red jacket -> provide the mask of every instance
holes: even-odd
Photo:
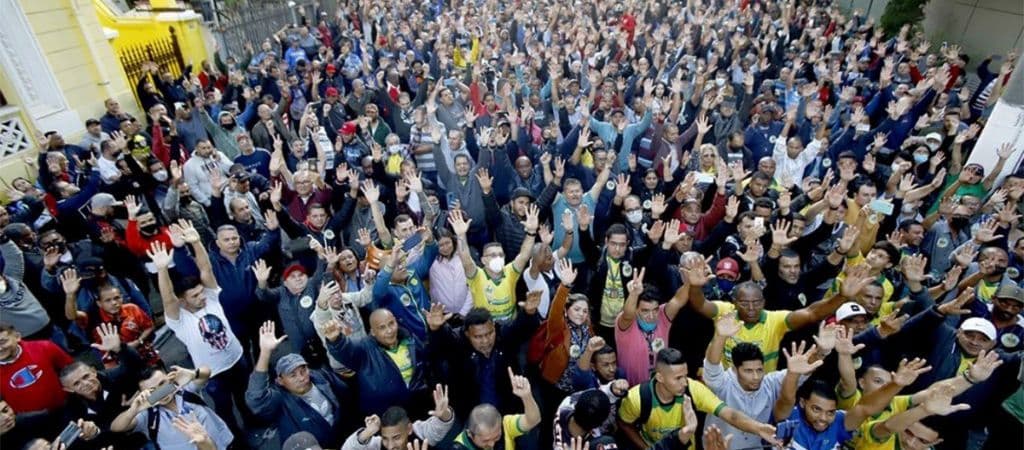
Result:
[[[125,232],[125,246],[136,256],[145,258],[146,253],[150,246],[154,242],[161,242],[169,248],[173,247],[167,227],[161,227],[157,233],[150,237],[146,237],[141,234],[136,220],[129,220]]]

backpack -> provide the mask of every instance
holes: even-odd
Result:
[[[160,426],[159,413],[158,407],[153,407],[148,409],[147,423],[148,436],[149,440],[157,450],[161,450],[157,440],[157,438]],[[182,401],[196,405],[203,406],[207,406],[204,400],[197,394],[183,390],[179,392],[182,394]]]
[[[633,423],[633,425],[641,425],[647,422],[650,417],[653,408],[654,394],[654,381],[652,380],[644,385],[640,385],[640,412],[638,417]],[[688,382],[684,395],[690,395],[690,387]],[[682,402],[681,397],[677,397],[675,402]]]

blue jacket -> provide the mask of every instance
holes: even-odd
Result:
[[[397,405],[405,405],[414,392],[427,389],[426,376],[428,360],[422,342],[412,337],[403,336],[400,330],[400,338],[408,343],[410,361],[413,367],[413,374],[407,386],[398,367],[374,338],[367,336],[362,338],[350,339],[343,335],[335,341],[327,341],[327,350],[335,359],[346,367],[355,370],[357,383],[359,387],[359,404],[362,415],[382,414],[387,408]]]
[[[428,290],[422,280],[428,276],[430,267],[438,254],[438,248],[436,241],[424,246],[423,254],[408,267],[408,277],[404,284],[396,284],[391,281],[392,272],[389,266],[382,267],[377,277],[373,290],[374,303],[372,309],[385,308],[391,311],[399,325],[419,340],[426,340],[428,331],[421,310],[429,310],[431,303]]]
[[[243,244],[238,255],[233,263],[221,254],[214,244],[210,246],[209,255],[213,272],[221,288],[220,301],[223,306],[233,331],[239,336],[244,336],[248,327],[241,326],[245,323],[242,316],[247,316],[247,309],[257,304],[255,294],[257,282],[251,267],[255,262],[272,249],[279,246],[280,234],[278,230],[268,231],[258,242],[250,242]]]
[[[251,374],[245,396],[246,403],[255,416],[275,424],[282,436],[290,436],[303,430],[314,435],[319,443],[339,443],[344,437],[342,425],[351,418],[351,413],[347,413],[345,408],[351,401],[350,389],[337,375],[327,370],[310,368],[310,378],[313,384],[331,404],[334,417],[333,423],[329,423],[302,398],[290,393],[275,383],[270,382],[270,373],[255,371]]]

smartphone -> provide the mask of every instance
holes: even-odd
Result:
[[[406,252],[410,252],[414,248],[422,241],[422,235],[417,232],[408,238],[403,244],[402,250]]]
[[[880,199],[874,199],[870,204],[870,209],[875,212],[886,215],[891,215],[894,209],[894,205],[890,202]]]
[[[58,441],[62,444],[64,448],[70,448],[73,443],[80,437],[82,430],[76,422],[71,422],[65,428],[58,437]]]
[[[707,183],[711,183],[715,181],[715,177],[713,175],[701,172],[697,172],[696,179],[697,183],[703,184]]]
[[[455,85],[456,80],[453,78],[446,78],[443,83],[445,87],[451,88],[451,87]]]
[[[154,390],[149,396],[147,400],[150,405],[157,405],[176,392],[178,387],[174,383],[170,382],[163,385]]]

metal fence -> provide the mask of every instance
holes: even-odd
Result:
[[[249,0],[227,6],[222,0],[206,0],[193,2],[194,8],[202,14],[208,26],[215,31],[221,46],[228,54],[243,55],[246,42],[251,43],[257,50],[261,42],[289,24],[301,22],[300,7],[304,10],[305,16],[311,21],[317,20],[318,11],[326,11],[329,16],[333,17],[336,6],[335,0],[318,1],[318,6],[314,6],[314,0],[296,0],[291,8],[288,1]]]
[[[134,91],[134,87],[145,74],[143,67],[147,62],[155,62],[159,67],[169,70],[176,78],[182,74],[185,66],[182,51],[174,28],[169,26],[169,37],[156,39],[146,43],[123,48],[119,53],[120,62]]]

